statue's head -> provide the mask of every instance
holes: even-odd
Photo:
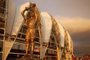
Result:
[[[22,15],[25,19],[30,19],[28,20],[33,19],[37,18],[36,17],[36,4],[34,3],[30,3],[32,2],[25,4],[27,5],[22,5],[24,6],[21,11]]]
[[[29,7],[26,7],[26,12],[27,10],[26,17],[28,19],[32,19],[36,17],[35,14],[36,14],[35,11],[36,4],[32,3],[31,2]]]

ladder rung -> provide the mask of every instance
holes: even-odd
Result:
[[[4,36],[4,34],[0,34],[0,36]]]
[[[6,29],[4,28],[0,28],[2,30]]]
[[[25,39],[23,38],[17,37],[17,39],[25,41]]]

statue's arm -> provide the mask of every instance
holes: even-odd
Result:
[[[28,9],[27,6],[21,13],[22,17],[23,15],[24,20],[26,20],[25,16],[25,12],[29,10]]]
[[[25,8],[21,13],[21,14],[23,17],[25,21],[25,15],[24,14],[26,10]]]
[[[22,17],[23,16],[25,24],[27,23],[27,20],[25,16],[25,11],[29,10],[27,9],[29,8],[25,8],[21,13]]]

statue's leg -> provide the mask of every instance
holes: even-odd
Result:
[[[30,54],[29,53],[29,45],[30,44],[26,43],[26,55]]]
[[[33,56],[34,47],[34,43],[35,31],[34,29],[30,29],[31,41],[31,52],[30,50],[31,56]]]
[[[26,55],[28,55],[30,50],[30,33],[29,28],[26,33]]]

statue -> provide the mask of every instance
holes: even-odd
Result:
[[[26,55],[29,55],[30,54],[31,59],[33,59],[33,55],[34,45],[35,31],[35,28],[38,23],[39,23],[40,17],[39,12],[36,6],[36,4],[32,3],[30,3],[29,7],[26,7],[24,11],[23,9],[23,13],[22,11],[21,13],[24,19],[25,23],[27,27],[26,36],[25,38],[26,42]],[[25,13],[26,13],[26,14],[25,15]]]

